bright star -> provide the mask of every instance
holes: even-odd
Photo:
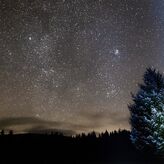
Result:
[[[117,55],[119,54],[119,50],[117,49],[115,49],[114,54]]]

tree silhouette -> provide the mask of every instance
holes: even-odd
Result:
[[[1,135],[4,136],[4,130],[2,128],[1,133]]]
[[[148,68],[145,73],[144,76],[144,83],[143,85],[139,85],[140,89],[136,95],[132,95],[134,103],[128,107],[130,111],[131,117],[130,119],[131,123],[131,139],[137,149],[141,150],[145,152],[152,153],[158,155],[164,155],[164,79],[161,74],[154,69]]]
[[[9,135],[13,135],[13,130],[10,130],[9,133]]]

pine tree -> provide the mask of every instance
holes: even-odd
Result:
[[[129,106],[129,108],[131,116],[130,120],[131,124],[131,139],[137,149],[146,152],[164,156],[164,79],[162,75],[154,69],[152,69],[148,68],[145,73],[144,76],[144,83],[143,85],[139,85],[140,89],[136,95],[132,95],[133,99],[133,104]]]

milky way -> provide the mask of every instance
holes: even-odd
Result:
[[[0,0],[0,129],[13,129],[19,132],[47,129],[66,130],[72,133],[85,132],[93,130],[100,132],[106,130],[112,130],[120,128],[129,129],[129,112],[127,106],[131,101],[131,92],[136,92],[137,88],[137,83],[141,83],[142,77],[146,67],[154,67],[163,72],[164,68],[163,64],[164,58],[164,1],[160,0],[93,0],[13,0]]]

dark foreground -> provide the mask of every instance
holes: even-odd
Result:
[[[131,164],[155,164],[159,163],[163,164],[164,162],[160,159],[156,159],[151,156],[147,155],[143,155],[136,151],[131,143],[129,138],[130,132],[126,131],[120,131],[118,132],[110,133],[110,136],[107,132],[102,134],[98,137],[95,136],[95,133],[90,133],[88,136],[82,135],[74,137],[67,137],[57,133],[49,135],[30,134],[14,135],[6,135],[0,136],[0,164],[13,163],[29,164],[33,163],[40,164],[58,164],[62,163],[67,164],[69,163],[74,164]]]

